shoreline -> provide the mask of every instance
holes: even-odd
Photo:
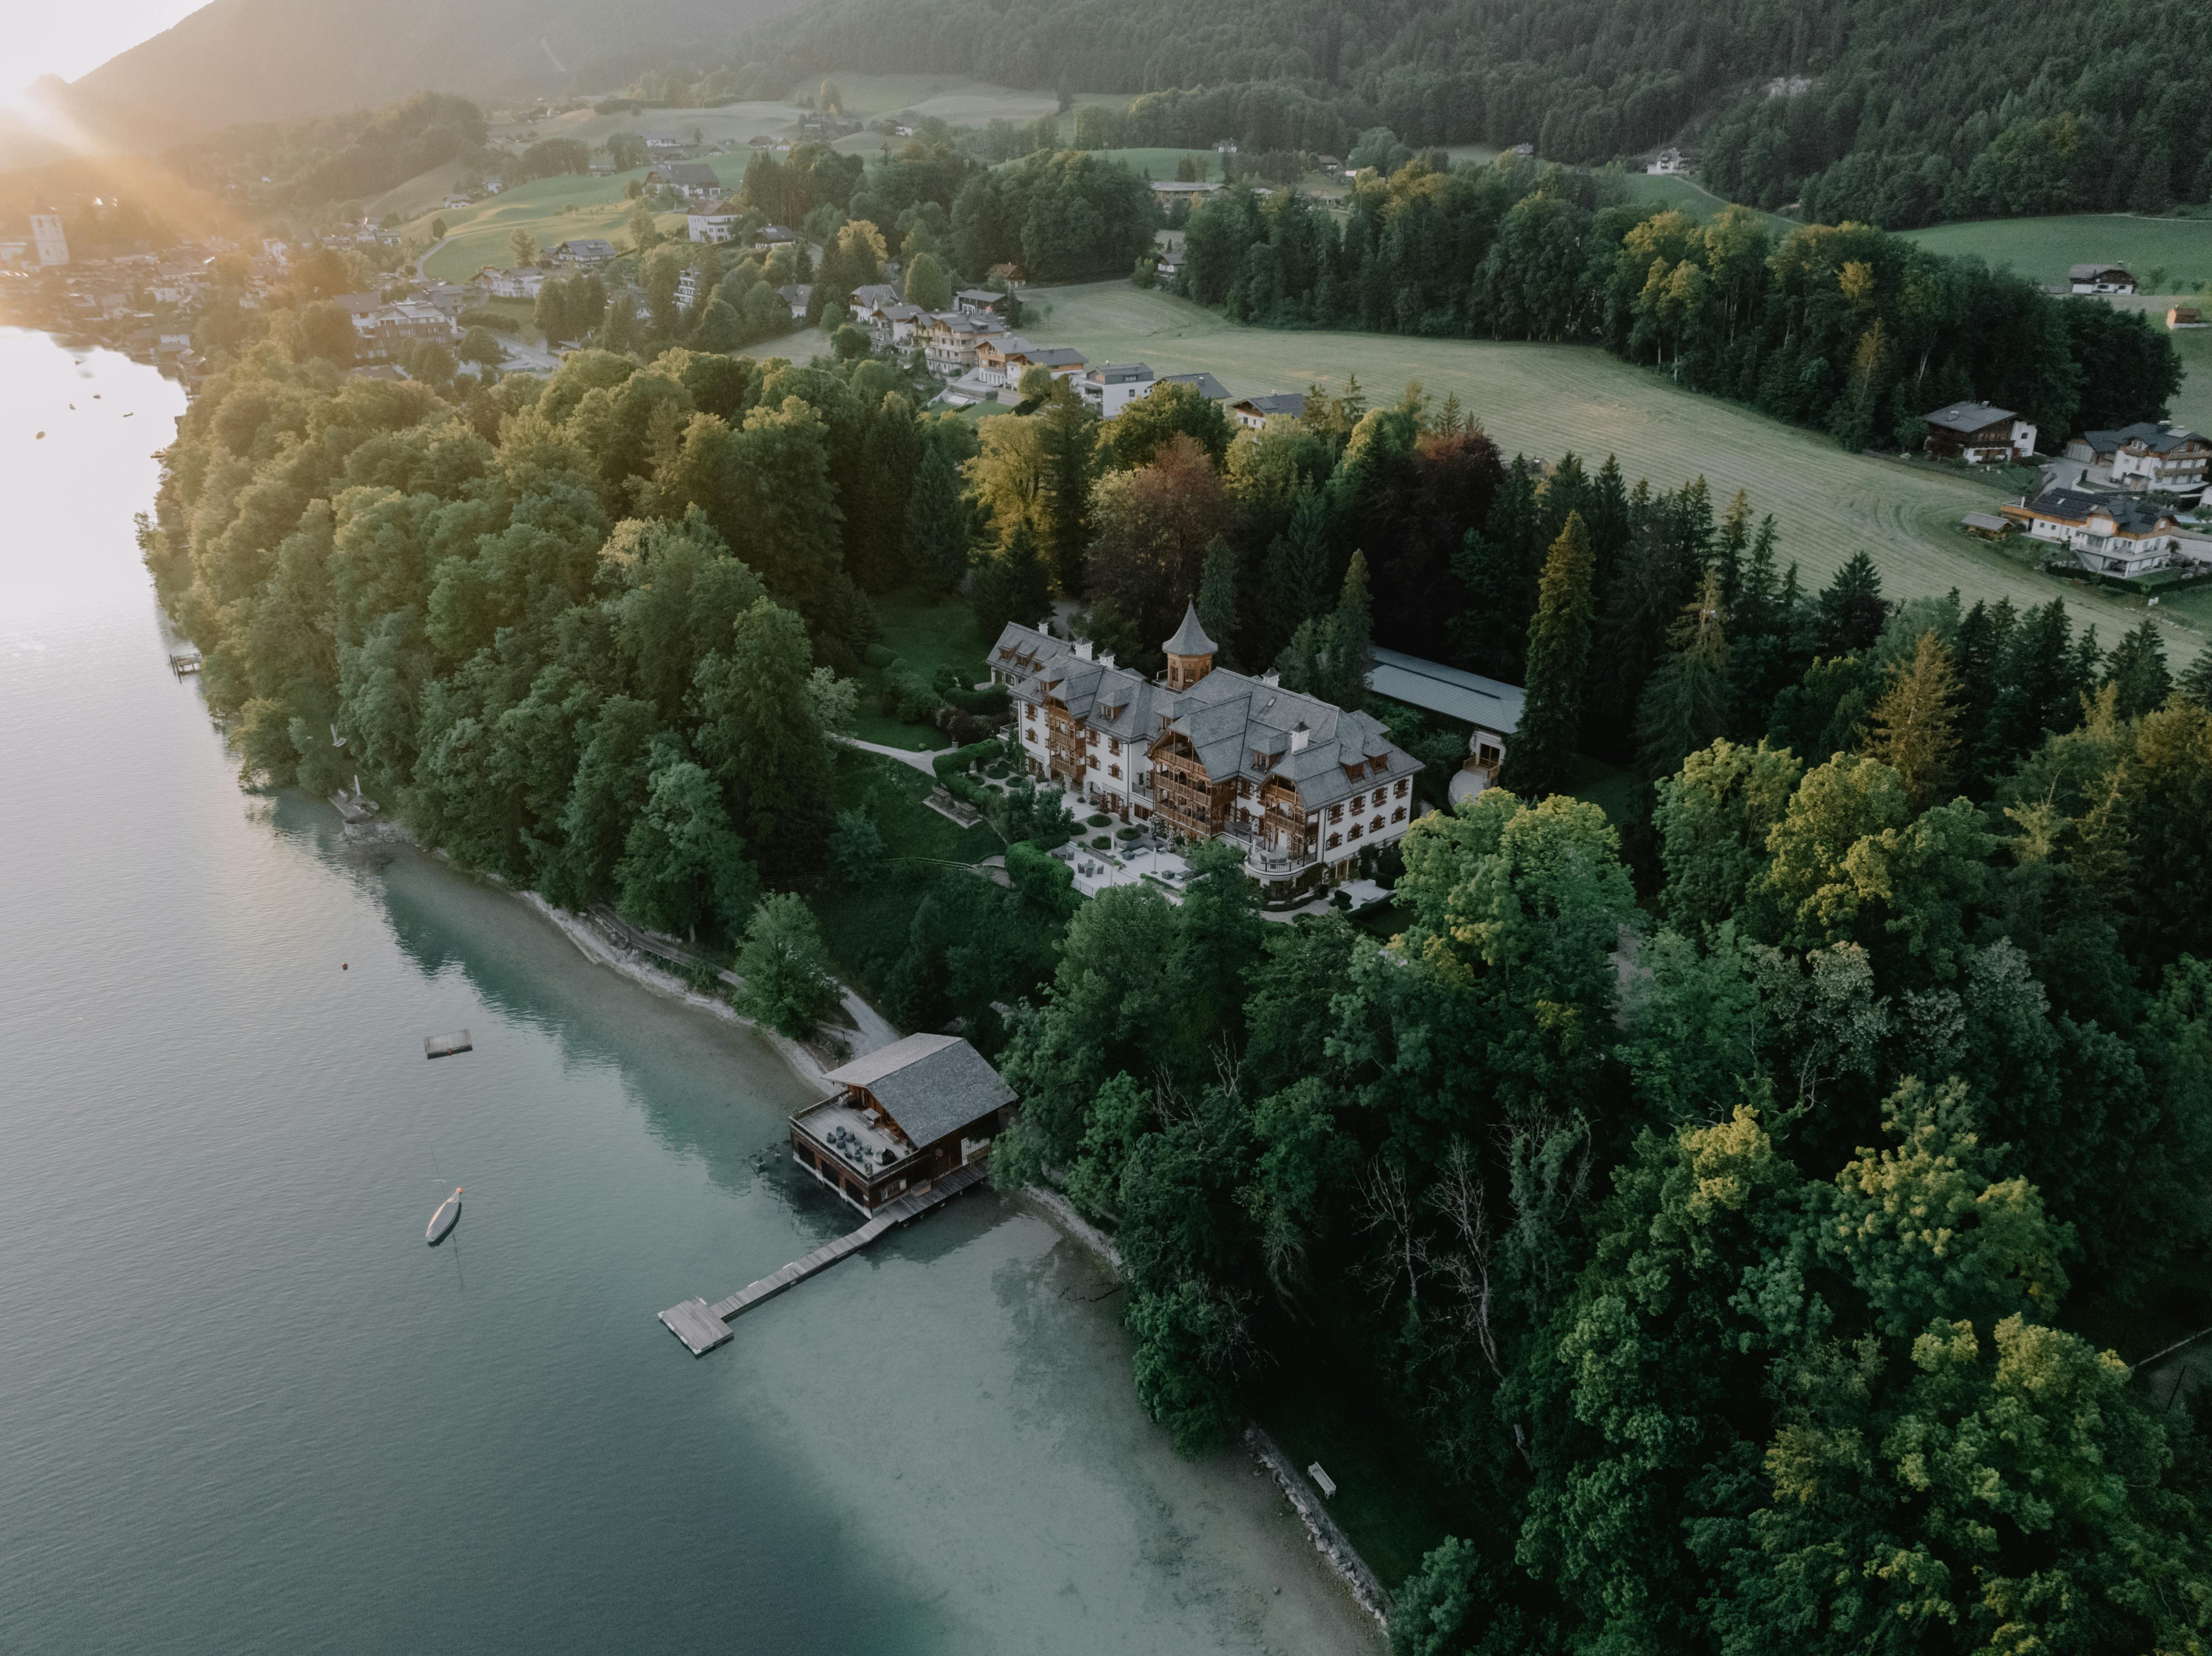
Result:
[[[586,958],[651,992],[756,1033],[801,1082],[826,1092],[835,1089],[827,1072],[811,1049],[742,1015],[727,1000],[702,993],[674,974],[612,944],[585,919],[552,904],[535,890],[523,890],[493,881],[565,936]],[[1240,1440],[1258,1470],[1274,1480],[1327,1571],[1355,1605],[1387,1637],[1389,1595],[1305,1479],[1262,1426],[1249,1421]],[[1114,1241],[1076,1211],[1065,1196],[1048,1186],[1032,1184],[1010,1194],[1038,1212],[1055,1230],[1103,1263],[1118,1283],[1123,1278],[1123,1261]],[[349,830],[348,838],[396,839],[413,846],[412,839],[394,824],[380,823],[366,834]],[[840,984],[849,1012],[856,1003],[895,1040],[897,1035],[849,986]],[[457,872],[465,872],[441,852],[431,854]],[[885,1043],[878,1040],[855,1047],[855,1054]],[[862,1022],[862,1040],[871,1033]]]

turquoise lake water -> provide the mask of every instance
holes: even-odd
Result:
[[[131,519],[149,507],[180,392],[127,360],[0,331],[0,1648],[13,1650],[718,1650],[775,1653],[1327,1651],[1373,1643],[1272,1489],[1239,1453],[1184,1464],[1135,1406],[1112,1282],[1049,1225],[990,1192],[971,1197],[739,1321],[732,1344],[695,1362],[653,1314],[683,1297],[722,1295],[848,1228],[851,1219],[769,1150],[805,1090],[759,1041],[597,968],[520,901],[405,850],[349,846],[319,802],[244,794],[193,682],[175,680]],[[466,1207],[453,1242],[428,1250],[422,1228],[457,1183]],[[465,1026],[475,1052],[426,1063],[422,1036]]]

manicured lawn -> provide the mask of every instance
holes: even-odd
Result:
[[[2212,278],[2212,218],[2184,220],[2145,218],[2129,215],[2071,215],[2050,217],[1966,221],[1903,233],[1916,243],[1942,254],[1977,254],[1994,268],[2008,267],[2039,283],[2063,283],[2072,263],[2108,262],[2124,264],[2144,283],[2153,283],[2153,270],[2163,266],[2166,279],[2154,285],[2160,293],[2193,293]]]
[[[961,674],[963,684],[972,685],[988,678],[984,642],[979,635],[973,610],[960,601],[938,602],[912,591],[878,597],[873,603],[883,634],[880,642],[927,681],[933,680],[939,666],[951,664]],[[917,751],[931,751],[951,746],[951,740],[935,728],[905,723],[882,713],[876,698],[885,684],[884,670],[867,666],[859,676],[862,703],[854,734],[864,740]]]
[[[1776,421],[1747,409],[1675,388],[1662,373],[1626,364],[1592,347],[1411,338],[1330,331],[1287,332],[1239,327],[1184,300],[1112,282],[1031,292],[1030,338],[1082,349],[1091,361],[1145,361],[1160,373],[1210,370],[1237,396],[1319,385],[1338,391],[1355,373],[1371,401],[1393,398],[1412,380],[1437,400],[1453,391],[1505,451],[1553,459],[1572,449],[1594,464],[1616,452],[1627,476],[1669,488],[1703,475],[1718,507],[1741,488],[1759,512],[1775,514],[1782,559],[1798,561],[1806,581],[1817,586],[1855,552],[1864,549],[1881,571],[1886,595],[1896,599],[1959,589],[1966,599],[2008,597],[2020,607],[2063,597],[2080,625],[2095,623],[2107,645],[2151,612],[2169,628],[2168,652],[2178,664],[2193,659],[2212,614],[2212,593],[2188,594],[2148,612],[2139,597],[2087,589],[2037,573],[1957,527],[1966,511],[1992,509],[2003,497],[1996,484],[1844,452],[1825,435]]]

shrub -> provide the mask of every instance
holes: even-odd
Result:
[[[1115,837],[1125,843],[1135,840],[1141,835],[1142,830],[1133,826],[1120,828]]]
[[[1113,843],[1109,836],[1101,834],[1093,839],[1091,842],[1091,848],[1103,852],[1110,850]]]
[[[898,658],[890,648],[879,643],[868,644],[864,652],[864,659],[869,667],[881,670],[890,668]]]
[[[1087,819],[1086,825],[1092,828],[1105,828],[1110,826],[1110,819],[1103,813],[1095,813]]]
[[[933,768],[940,779],[967,771],[973,766],[1001,754],[1000,745],[994,740],[976,743],[934,755],[931,761]]]

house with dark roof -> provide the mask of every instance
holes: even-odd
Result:
[[[2013,412],[1980,402],[1958,402],[1926,415],[1928,431],[1925,446],[1931,457],[1964,461],[1967,464],[2011,464],[2028,458],[2036,451],[2037,427]]]
[[[1304,393],[1273,393],[1245,398],[1233,404],[1229,411],[1232,419],[1239,425],[1255,430],[1262,428],[1267,420],[1274,417],[1295,419],[1302,417],[1306,400]]]
[[[2069,289],[2073,294],[2131,294],[2137,291],[2137,280],[2123,266],[2090,263],[2071,264],[2069,274]]]
[[[2184,532],[2173,513],[2136,496],[2104,494],[2054,488],[2031,500],[2005,506],[2001,514],[2034,538],[2067,546],[2081,568],[2101,573],[2132,578],[2168,566],[2183,550]]]
[[[1230,393],[1218,379],[1209,373],[1200,371],[1158,376],[1155,387],[1176,385],[1189,385],[1206,399],[1218,403],[1227,402]]]
[[[547,255],[555,264],[568,266],[589,266],[609,263],[616,257],[616,250],[609,240],[599,238],[580,238],[562,241],[549,250]]]
[[[1376,647],[1371,651],[1372,665],[1367,677],[1370,689],[1377,695],[1469,727],[1468,755],[1448,786],[1449,799],[1455,805],[1497,782],[1508,740],[1516,733],[1523,713],[1526,695],[1522,688],[1399,652]]]
[[[689,240],[695,242],[720,244],[730,240],[737,234],[744,215],[744,209],[734,198],[725,198],[719,201],[702,201],[687,214],[687,233]]]
[[[702,161],[681,161],[671,164],[665,169],[666,183],[690,200],[706,201],[721,198],[726,191],[719,177],[710,166]]]
[[[2179,494],[2201,494],[2208,481],[2208,464],[2212,462],[2212,440],[2173,423],[2142,422],[2118,429],[2086,432],[2068,442],[2067,457],[2087,463],[2094,480],[2117,488]]]
[[[1274,898],[1351,874],[1361,853],[1396,843],[1416,815],[1411,782],[1421,765],[1392,743],[1379,720],[1283,688],[1273,673],[1258,677],[1213,667],[1217,648],[1190,608],[1164,647],[1166,670],[1156,680],[1121,667],[1088,641],[1060,639],[1045,628],[1008,623],[988,661],[994,682],[1007,686],[1028,773],[1041,780],[1057,779],[1074,798],[1127,822],[1151,820],[1182,840],[1226,840],[1244,851],[1247,871]]]
[[[983,1158],[1017,1100],[1012,1089],[969,1042],[955,1036],[919,1033],[851,1061],[827,1076],[836,1092],[791,1116],[789,1137],[794,1161],[867,1217],[901,1197],[928,1190],[933,1181]]]

